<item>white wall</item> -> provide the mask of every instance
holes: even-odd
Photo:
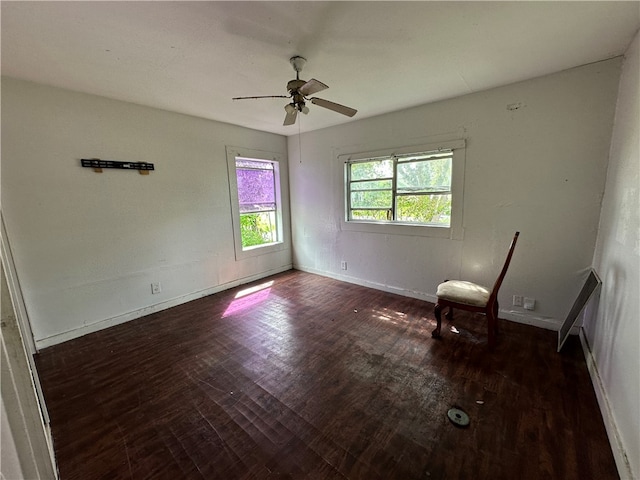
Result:
[[[334,127],[289,138],[292,226],[296,268],[433,301],[437,285],[447,278],[464,278],[491,286],[502,264],[514,231],[522,232],[500,296],[502,317],[554,328],[566,317],[592,263],[609,149],[621,62],[618,58],[511,85]],[[467,141],[464,186],[463,240],[365,233],[343,229],[343,166],[336,158],[340,154],[448,140],[462,137]],[[536,298],[536,309],[531,312],[510,305],[514,293]],[[507,104],[522,103],[521,109],[507,110]],[[347,271],[340,270],[340,261],[347,261]],[[424,88],[429,88],[429,78],[424,78]]]
[[[2,78],[2,209],[36,343],[41,347],[55,343],[259,277],[290,268],[291,256],[288,214],[285,219],[287,242],[285,250],[244,261],[235,261],[225,147],[229,145],[286,154],[286,137],[7,78]],[[146,177],[133,170],[106,169],[101,175],[79,165],[82,158],[153,162],[156,169]],[[287,168],[283,165],[283,210],[288,213]],[[152,296],[150,283],[160,281],[162,293]]]
[[[606,184],[596,248],[593,263],[603,282],[596,315],[586,315],[584,330],[595,366],[592,375],[619,468],[621,478],[640,478],[640,250],[640,40],[638,33],[626,53],[620,83]],[[625,466],[624,451],[628,457],[628,466]]]

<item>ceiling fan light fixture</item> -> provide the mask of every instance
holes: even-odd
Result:
[[[286,104],[284,108],[287,114],[293,114],[296,110],[295,105],[292,103]]]
[[[302,113],[304,114],[308,114],[309,112],[309,108],[306,106],[304,106],[301,110]]]
[[[306,62],[306,58],[299,56],[295,56],[290,58],[290,62],[296,72],[300,72],[303,68]]]

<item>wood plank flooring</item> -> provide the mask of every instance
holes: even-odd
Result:
[[[453,321],[444,320],[442,340],[431,339],[430,332],[435,326],[432,304],[293,270],[261,281],[211,296],[49,348],[36,355],[49,412],[61,480],[175,479],[519,479],[612,479],[618,476],[578,338],[571,337],[560,355],[555,352],[556,333],[502,320],[496,350],[487,351],[485,319],[457,311]],[[445,415],[454,404],[470,414],[470,426],[458,429]]]

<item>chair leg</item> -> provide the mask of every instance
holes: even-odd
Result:
[[[487,312],[488,332],[488,345],[490,349],[494,348],[495,344],[496,323],[496,318],[493,309],[492,309]]]
[[[495,328],[495,335],[498,336],[499,334],[499,325],[498,318],[499,306],[497,301],[496,300],[494,307]]]
[[[436,320],[437,324],[436,328],[432,331],[432,337],[435,338],[441,338],[441,312],[442,306],[438,303],[437,302],[434,309],[434,313]]]

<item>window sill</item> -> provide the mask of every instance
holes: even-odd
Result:
[[[249,247],[236,252],[236,260],[240,260],[253,257],[272,253],[284,250],[286,247],[284,242],[280,241],[281,242],[277,242]]]
[[[395,235],[418,236],[440,238],[452,238],[452,228],[443,226],[410,224],[404,223],[396,223],[361,221],[341,221],[341,229],[344,231],[352,231],[390,235]]]

